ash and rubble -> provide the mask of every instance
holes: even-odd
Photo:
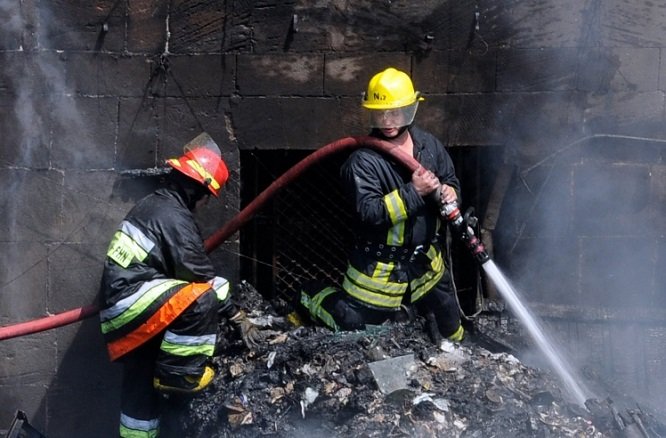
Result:
[[[173,398],[165,400],[166,410],[163,421],[163,437],[252,437],[401,437],[659,437],[666,436],[666,428],[647,408],[636,405],[629,409],[620,408],[612,399],[589,399],[584,408],[571,400],[556,377],[547,371],[526,366],[517,358],[517,352],[526,345],[517,334],[516,322],[501,313],[490,314],[479,320],[461,345],[445,341],[436,346],[429,340],[419,319],[371,327],[362,332],[333,332],[319,327],[293,327],[280,316],[281,304],[265,302],[252,286],[243,282],[240,305],[249,311],[255,323],[264,327],[262,344],[251,350],[245,348],[240,339],[232,337],[225,354],[214,359],[218,374],[210,387],[194,398]]]

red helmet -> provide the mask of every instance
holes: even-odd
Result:
[[[184,146],[184,155],[179,158],[168,159],[167,164],[205,186],[217,197],[222,187],[228,179],[228,170],[226,165],[221,158],[221,154],[218,146],[208,134],[204,132]]]

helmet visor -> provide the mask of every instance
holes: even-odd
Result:
[[[399,128],[410,125],[414,119],[418,105],[418,101],[410,105],[398,108],[388,109],[368,109],[364,110],[368,113],[370,128],[388,129],[391,128]]]
[[[186,154],[191,151],[201,148],[208,149],[218,157],[221,157],[221,152],[217,144],[208,134],[204,132],[192,140],[183,147],[183,153]]]

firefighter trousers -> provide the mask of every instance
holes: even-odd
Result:
[[[367,324],[376,325],[400,319],[404,314],[399,309],[382,309],[368,306],[348,294],[344,290],[334,287],[324,287],[321,283],[313,282],[302,285],[300,293],[300,301],[296,306],[302,314],[315,323],[322,324],[333,330],[363,330]],[[451,338],[457,341],[462,329],[458,304],[449,271],[447,270],[433,288],[421,297],[414,305],[419,315],[425,318],[431,337],[435,337],[433,331],[437,331],[442,337]]]
[[[121,402],[120,437],[156,437],[159,429],[160,419],[160,405],[165,402],[153,385],[154,377],[165,377],[169,375],[201,375],[212,356],[218,328],[218,301],[213,290],[201,296],[170,324],[164,332],[119,359],[123,366]],[[184,346],[188,340],[204,339],[213,340],[213,347],[208,346],[201,350],[174,347],[174,343],[165,338],[168,333],[172,340],[182,341]]]

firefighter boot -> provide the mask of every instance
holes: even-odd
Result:
[[[180,375],[172,374],[161,377],[155,377],[153,381],[154,388],[161,392],[169,394],[171,393],[182,394],[192,394],[200,391],[207,387],[212,381],[216,371],[210,366],[206,366],[202,374],[200,375]]]
[[[432,343],[436,345],[440,344],[443,338],[440,332],[435,315],[431,312],[429,312],[424,315],[425,321],[425,328]]]

